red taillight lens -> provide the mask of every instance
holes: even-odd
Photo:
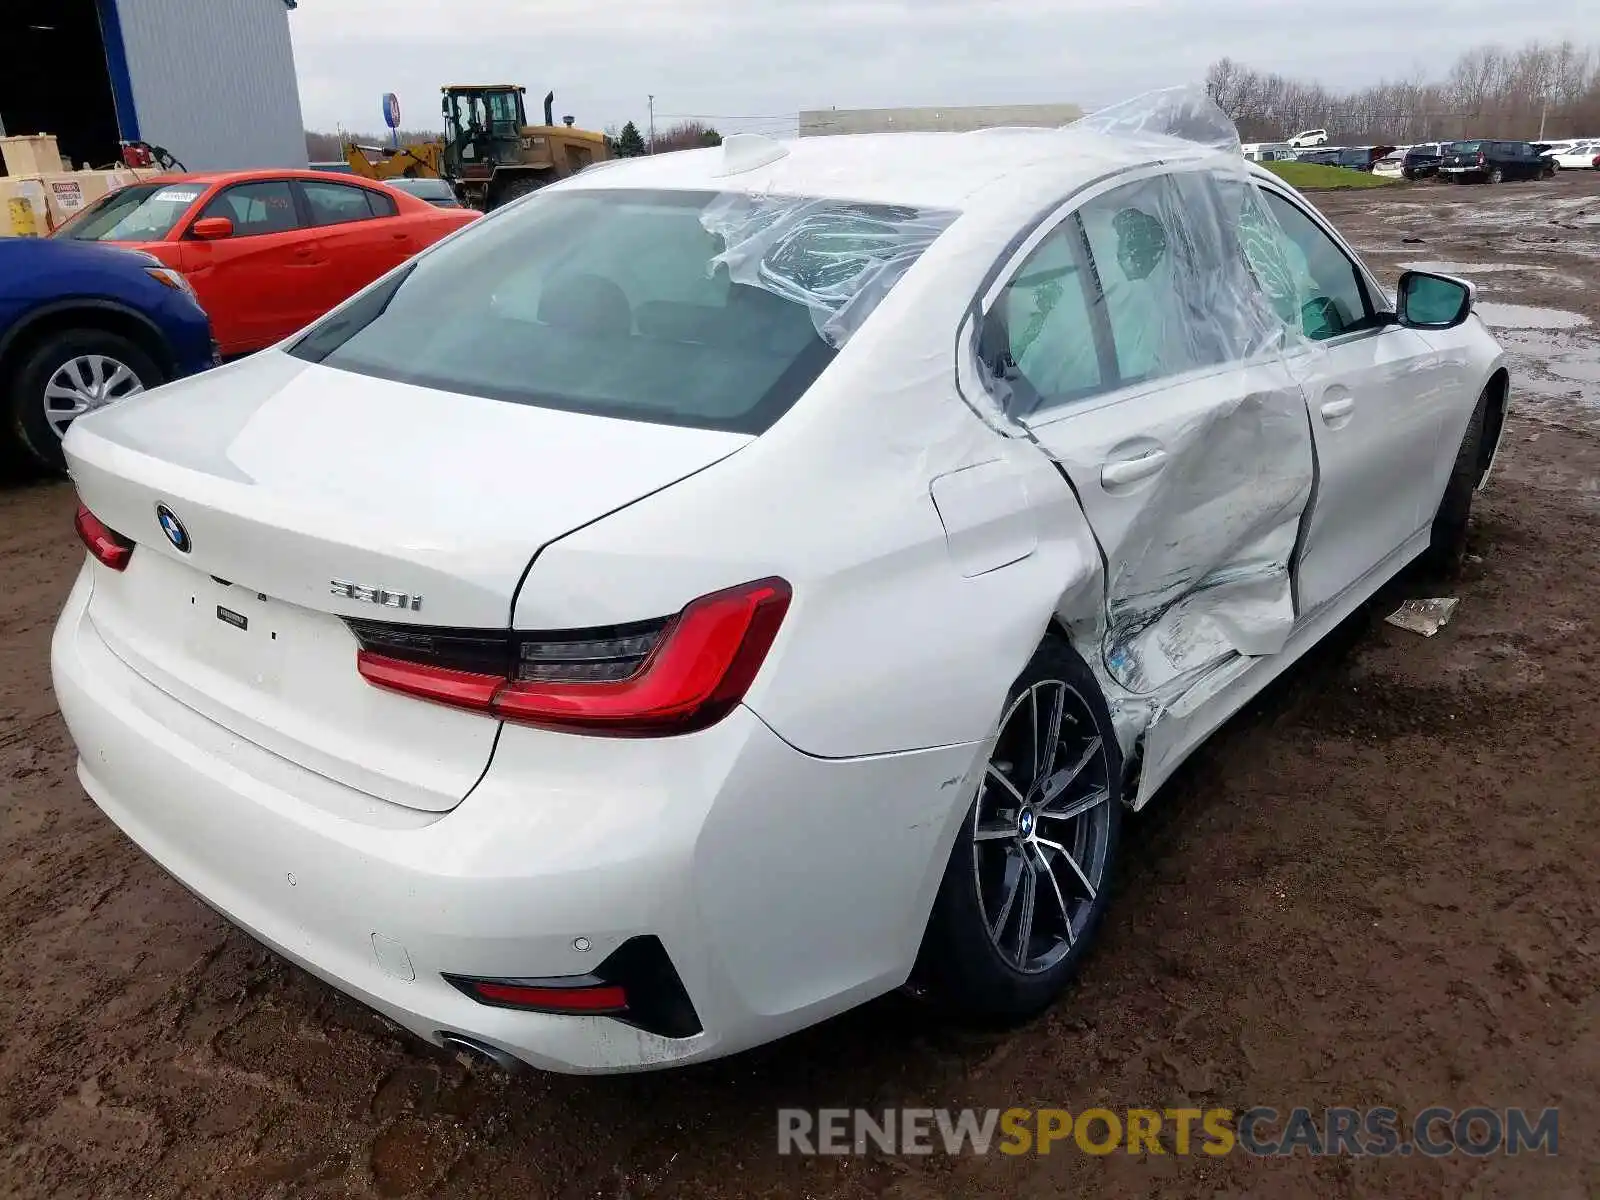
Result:
[[[1486,155],[1480,151],[1477,157],[1477,162],[1480,166],[1485,164],[1486,160]]]
[[[460,631],[406,631],[404,627],[351,623],[361,644],[357,668],[369,682],[425,699],[483,711],[520,723],[619,736],[660,736],[690,732],[716,723],[740,702],[758,672],[786,614],[793,593],[785,580],[769,578],[701,597],[671,620],[563,634],[511,634],[510,640]]]
[[[373,684],[438,702],[476,710],[488,710],[496,693],[506,682],[503,677],[390,658],[362,648],[358,653],[358,669],[363,677]]]
[[[1600,156],[1596,156],[1592,161],[1592,167],[1597,170],[1600,170]]]
[[[113,531],[98,519],[87,507],[80,504],[77,509],[74,523],[77,534],[96,560],[112,570],[123,571],[127,566],[135,545],[132,541]]]

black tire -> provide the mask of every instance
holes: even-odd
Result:
[[[1486,182],[1493,185],[1497,185],[1503,182],[1505,177],[1503,168],[1497,166],[1489,170],[1486,176]]]
[[[1062,638],[1052,633],[1044,640],[1008,694],[989,768],[956,837],[923,941],[914,978],[931,1000],[961,1017],[1009,1024],[1039,1013],[1062,993],[1094,939],[1112,891],[1119,849],[1122,813],[1121,758],[1107,706],[1092,672]],[[1017,835],[996,834],[994,817],[1015,793],[991,782],[994,772],[1007,770],[1006,756],[1026,757],[1026,724],[1008,728],[1005,715],[1025,712],[1035,697],[1061,694],[1065,711],[1077,719],[1057,722],[1063,731],[1053,771],[1036,772],[1040,779],[1072,778],[1055,791],[1040,791],[1038,781],[1025,795],[1037,798],[1035,820],[1022,817],[1026,804],[1016,807]],[[1040,947],[1036,969],[1021,971],[1004,942],[1022,943],[1021,912],[1030,913],[1028,945]],[[999,901],[1012,862],[1043,865],[1020,867],[1012,893],[1031,889],[1044,908]],[[993,934],[982,894],[986,865],[1001,889],[989,892],[999,934]],[[1070,838],[1093,889],[1076,881],[1065,853]],[[1077,818],[1050,817],[1045,809],[1094,805]],[[1027,847],[1023,833],[1039,838],[1051,835],[1064,841]],[[980,814],[987,818],[984,841],[976,840]],[[1014,717],[1040,730],[1038,718]],[[1032,924],[1032,912],[1040,913],[1037,931]]]
[[[144,349],[125,337],[100,329],[80,327],[51,334],[24,356],[11,379],[0,379],[0,404],[4,405],[6,432],[26,457],[45,470],[59,473],[66,468],[60,437],[45,413],[45,391],[54,376],[71,362],[86,356],[98,356],[126,366],[133,376],[136,387],[121,386],[113,399],[161,385],[166,375]]]
[[[553,180],[545,174],[514,179],[490,191],[487,201],[486,211],[493,211],[549,184]]]
[[[1486,390],[1480,397],[1470,419],[1434,519],[1429,546],[1423,559],[1427,573],[1439,579],[1450,579],[1459,573],[1465,554],[1473,498],[1482,475],[1481,459],[1489,396]]]

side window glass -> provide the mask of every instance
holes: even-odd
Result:
[[[289,183],[282,180],[265,180],[233,186],[220,193],[207,205],[202,217],[227,217],[233,221],[236,236],[251,236],[284,232],[300,228],[300,223]]]
[[[1374,318],[1370,301],[1355,265],[1307,214],[1275,192],[1262,191],[1268,213],[1276,220],[1276,227],[1264,221],[1246,204],[1240,232],[1246,258],[1275,311],[1286,324],[1299,327],[1306,337],[1320,341],[1368,326]]]
[[[1079,213],[1115,353],[1116,367],[1122,384],[1152,380],[1242,357],[1249,350],[1241,344],[1229,306],[1238,303],[1236,288],[1243,275],[1236,252],[1230,258],[1223,240],[1233,236],[1221,228],[1219,202],[1200,175],[1158,176],[1111,191],[1086,203]]]
[[[300,185],[307,201],[311,224],[318,227],[370,219],[374,215],[367,189],[338,184],[304,181]]]
[[[1081,235],[1075,218],[1068,218],[1036,248],[999,294],[987,317],[979,348],[988,370],[1012,386],[1008,412],[1019,418],[1105,389],[1111,384],[1104,377],[1096,343],[1090,297],[1094,290],[1079,243]]]

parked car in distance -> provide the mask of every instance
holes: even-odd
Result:
[[[459,209],[464,207],[453,188],[446,180],[435,178],[405,178],[401,177],[384,181],[387,186],[425,201],[434,207]]]
[[[1514,180],[1538,180],[1554,174],[1556,164],[1537,153],[1532,143],[1520,141],[1477,139],[1448,143],[1439,168],[1442,177],[1457,182],[1475,180],[1492,184]]]
[[[89,411],[213,366],[215,350],[208,318],[182,276],[149,254],[111,247],[31,238],[0,238],[0,450],[21,454],[48,471],[63,469],[61,440],[74,420]]]
[[[1367,147],[1329,147],[1300,152],[1299,161],[1363,171],[1372,171],[1375,160],[1388,154],[1394,148],[1387,146],[1371,146]]]
[[[1397,178],[1402,177],[1404,155],[1400,154],[1389,154],[1373,162],[1371,169],[1374,174]]]
[[[356,178],[338,179],[313,171],[271,170],[166,176],[121,189],[92,204],[52,235],[56,239],[106,242],[138,247],[184,275],[209,313],[223,354],[231,357],[270,346],[301,329],[392,268],[479,216],[476,212],[442,210],[412,196]]]
[[[1328,142],[1328,133],[1326,129],[1313,129],[1300,132],[1288,139],[1288,146],[1295,148],[1306,148],[1324,145]]]
[[[1506,360],[1459,279],[1408,271],[1391,294],[1311,203],[1264,169],[1206,145],[1069,130],[821,137],[620,160],[546,188],[437,247],[283,346],[78,422],[65,440],[89,553],[54,634],[53,681],[90,798],[163,868],[267,944],[431,1042],[576,1073],[637,1070],[717,1057],[784,1035],[908,983],[967,1016],[1016,1021],[1061,996],[1116,893],[1121,825],[1208,736],[1417,557],[1444,571],[1461,562],[1471,504],[1496,455],[1507,402]]]
[[[1294,158],[1293,147],[1284,141],[1276,143],[1249,143],[1241,146],[1241,150],[1245,158],[1254,162],[1275,161]]]
[[[1553,149],[1544,155],[1557,170],[1600,170],[1600,141],[1570,143],[1563,147]]]
[[[1437,176],[1447,143],[1428,142],[1413,145],[1407,148],[1402,159],[1401,173],[1404,179],[1418,180]]]

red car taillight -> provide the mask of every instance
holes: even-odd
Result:
[[[1597,170],[1600,170],[1600,155],[1597,155],[1592,161],[1592,167]]]
[[[753,681],[778,632],[793,593],[786,581],[771,577],[701,597],[673,617],[625,626],[549,633],[507,633],[349,622],[360,644],[356,663],[362,676],[376,686],[530,725],[616,736],[661,736],[690,732],[716,723],[738,704]]]
[[[112,530],[98,519],[86,506],[79,504],[74,523],[78,536],[96,560],[112,570],[123,571],[128,564],[136,543]]]
[[[1477,157],[1477,164],[1482,167],[1486,162],[1486,157],[1485,153],[1480,151]]]

